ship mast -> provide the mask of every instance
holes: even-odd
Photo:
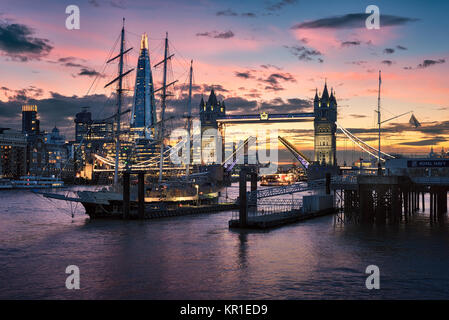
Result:
[[[189,87],[188,109],[187,122],[187,131],[188,133],[187,138],[188,146],[187,155],[188,155],[186,163],[186,177],[190,176],[189,175],[190,161],[191,160],[190,153],[191,130],[191,112],[192,92],[192,88],[193,68],[193,60],[191,60],[190,72]]]
[[[119,58],[119,76],[104,86],[105,88],[117,81],[118,81],[117,96],[117,103],[116,126],[116,150],[115,157],[114,180],[114,186],[118,186],[119,155],[120,153],[120,136],[121,130],[120,126],[121,122],[122,95],[123,91],[123,83],[122,81],[123,77],[130,73],[133,69],[128,70],[127,72],[123,73],[123,56],[133,48],[130,48],[125,51],[124,49],[125,41],[125,31],[124,27],[125,23],[125,18],[123,18],[123,23],[121,32],[120,49],[120,53],[116,56],[107,61],[107,63]]]
[[[164,54],[164,58],[161,62],[157,63],[154,67],[156,67],[163,63],[163,86],[154,92],[162,90],[161,101],[161,124],[159,136],[161,145],[160,148],[160,152],[159,175],[159,183],[163,182],[162,181],[162,177],[164,158],[163,159],[164,148],[165,120],[165,113],[166,105],[167,91],[166,90],[168,86],[172,85],[178,81],[176,80],[168,84],[167,83],[167,64],[168,60],[172,58],[175,54],[168,55],[168,33],[166,33]]]

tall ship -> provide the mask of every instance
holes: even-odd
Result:
[[[96,159],[101,161],[105,167],[113,168],[114,176],[113,185],[97,191],[78,191],[74,197],[52,193],[43,193],[43,197],[81,203],[85,209],[90,218],[121,218],[125,199],[123,188],[130,188],[129,193],[130,199],[126,199],[130,204],[131,210],[137,206],[139,195],[139,186],[143,184],[145,211],[152,212],[156,210],[179,206],[217,203],[219,194],[215,177],[222,167],[212,166],[206,170],[202,170],[197,166],[191,166],[189,162],[183,165],[172,165],[168,159],[171,153],[178,152],[180,148],[191,145],[192,117],[191,113],[192,97],[193,62],[190,63],[189,78],[188,109],[186,120],[187,137],[183,139],[173,146],[169,146],[165,143],[167,139],[166,120],[167,98],[170,94],[167,89],[175,84],[178,80],[168,83],[167,76],[168,63],[174,55],[169,53],[169,42],[167,33],[164,42],[164,59],[153,67],[162,67],[162,88],[155,89],[150,63],[148,40],[146,33],[142,36],[135,83],[132,113],[127,141],[122,141],[123,131],[121,125],[121,116],[125,113],[122,109],[123,105],[124,79],[133,69],[124,71],[124,57],[131,49],[125,48],[125,26],[124,19],[120,37],[120,53],[107,62],[118,61],[118,75],[113,80],[106,84],[105,88],[115,84],[117,88],[117,111],[113,116],[115,132],[115,142],[114,155],[109,154],[95,155]],[[160,92],[160,120],[156,119],[156,101],[154,97],[155,92]],[[135,176],[139,176],[138,185],[134,185],[127,180]],[[120,184],[120,173],[125,181]]]

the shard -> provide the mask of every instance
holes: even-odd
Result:
[[[150,65],[150,61],[148,45],[148,38],[146,34],[143,34],[141,40],[140,53],[137,66],[135,87],[131,123],[131,129],[134,133],[136,138],[144,138],[149,139],[154,138],[155,134],[156,114],[156,108],[154,94],[153,79]]]

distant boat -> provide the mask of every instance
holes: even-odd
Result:
[[[288,185],[292,184],[296,182],[296,178],[294,174],[292,173],[282,173],[278,174],[274,174],[264,175],[261,177],[261,181],[260,185],[263,186],[281,186]]]
[[[23,176],[18,180],[11,180],[12,188],[21,189],[25,189],[46,188],[59,188],[64,186],[64,182],[61,180],[55,177],[30,176]]]

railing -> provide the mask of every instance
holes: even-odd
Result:
[[[343,176],[338,176],[332,177],[331,182],[331,184],[357,184],[357,176],[351,175],[347,175]]]
[[[415,183],[419,184],[434,185],[449,185],[449,177],[411,177],[411,180]]]
[[[256,198],[259,199],[276,196],[295,193],[300,192],[312,190],[321,189],[325,187],[325,179],[320,179],[305,183],[303,182],[285,186],[275,187],[257,190],[258,191],[253,191],[248,193],[248,198],[250,201]]]
[[[248,213],[248,219],[255,217],[263,216],[281,213],[285,213],[294,211],[298,211],[302,209],[302,200],[278,199],[271,199],[269,200],[262,200],[258,201],[257,206],[252,206],[249,203],[247,211]],[[232,211],[232,219],[239,220],[239,211]]]

